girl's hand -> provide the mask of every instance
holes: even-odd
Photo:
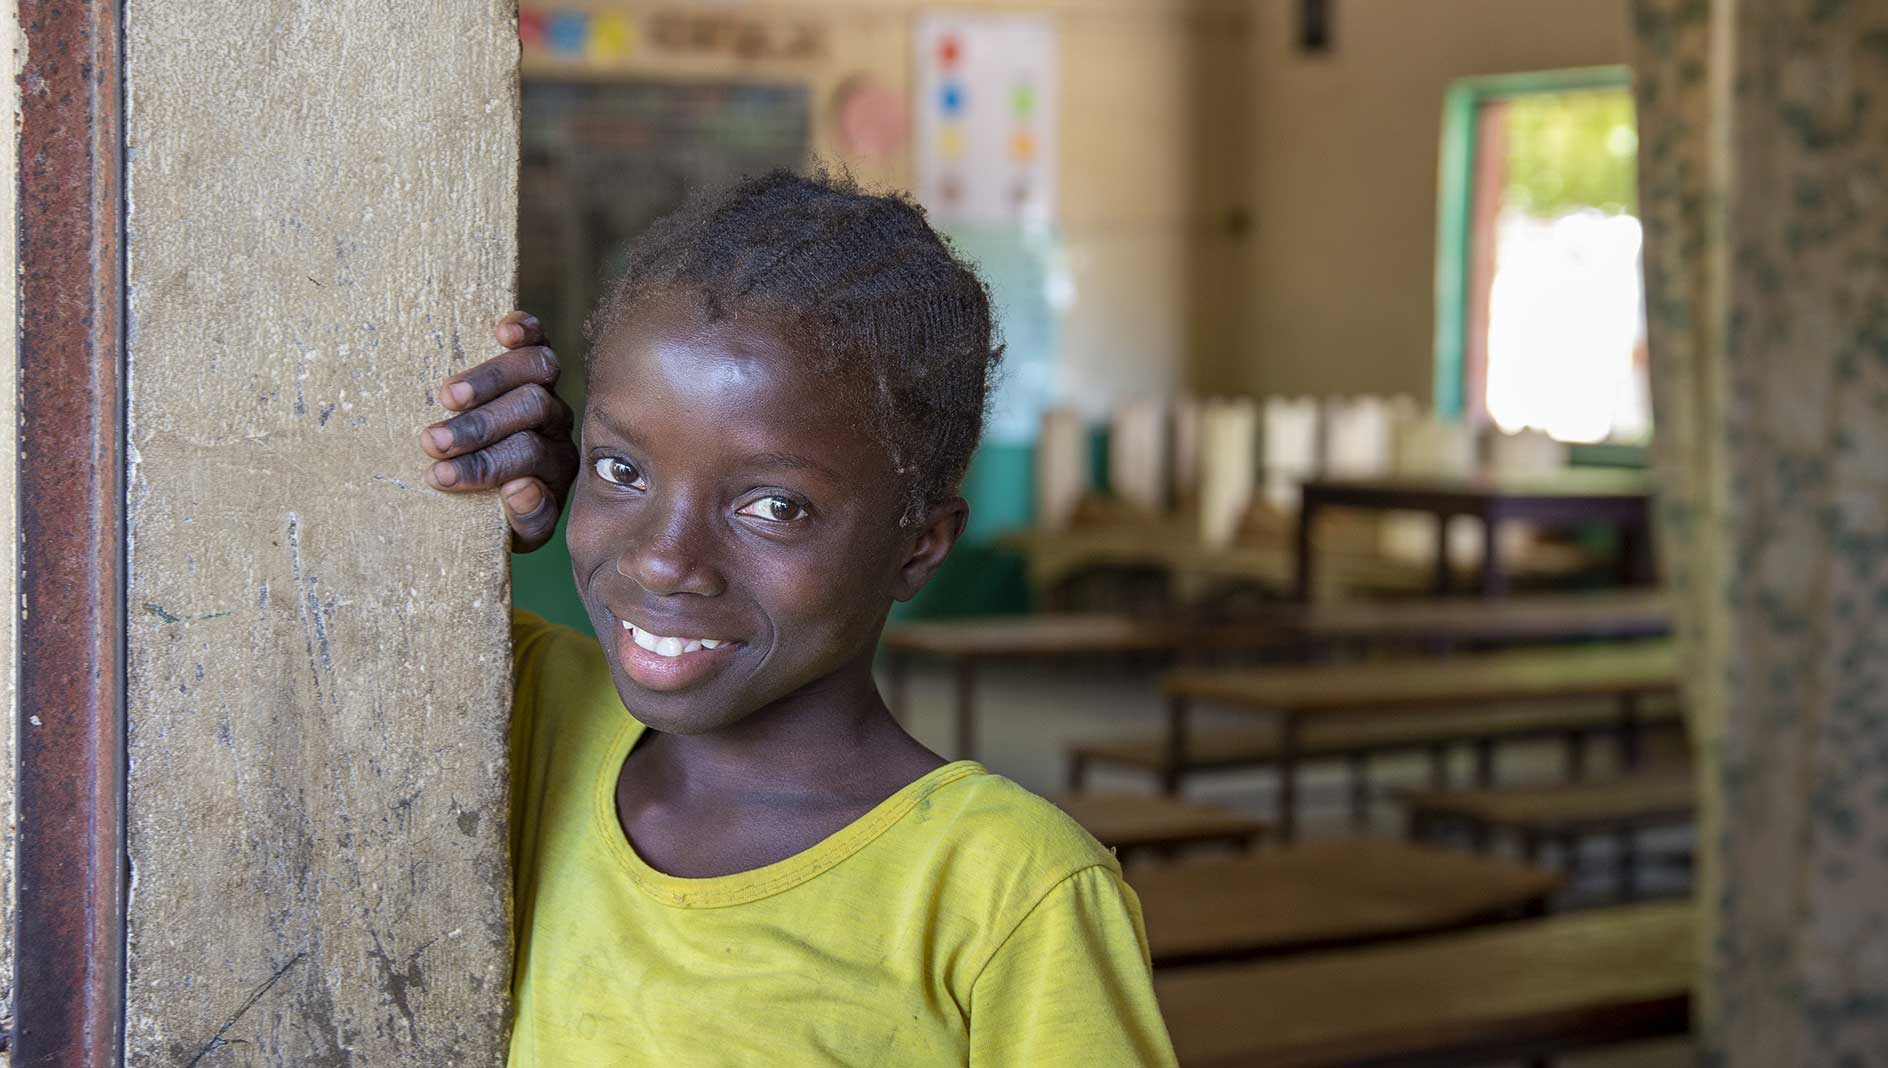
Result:
[[[534,550],[551,539],[566,496],[577,474],[578,452],[571,438],[573,419],[571,409],[553,392],[561,370],[556,356],[546,345],[539,321],[526,312],[514,311],[498,320],[495,338],[509,351],[443,381],[439,393],[442,405],[461,414],[427,428],[421,435],[422,449],[436,459],[425,475],[426,484],[447,493],[499,489],[512,532],[514,550]]]

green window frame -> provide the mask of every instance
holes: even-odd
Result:
[[[1467,340],[1468,291],[1471,277],[1473,179],[1476,165],[1478,117],[1481,107],[1490,101],[1535,94],[1589,90],[1631,88],[1630,67],[1606,66],[1464,78],[1453,82],[1445,93],[1439,183],[1433,406],[1439,418],[1459,420],[1466,410],[1465,383]]]

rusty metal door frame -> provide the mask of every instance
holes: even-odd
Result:
[[[125,955],[125,698],[124,141],[122,0],[17,0],[25,59],[20,81],[18,278],[20,591],[17,888],[15,1018],[10,1051],[15,1068],[106,1068],[122,1062]]]

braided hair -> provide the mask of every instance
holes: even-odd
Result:
[[[647,229],[629,248],[625,273],[607,291],[585,329],[592,343],[621,327],[635,301],[657,295],[692,297],[710,323],[748,312],[774,322],[794,349],[863,401],[873,435],[887,448],[905,491],[901,526],[917,525],[932,506],[955,494],[982,432],[992,376],[1001,358],[988,288],[927,223],[922,209],[902,194],[866,194],[847,176],[818,173],[805,177],[782,170],[748,179],[717,195],[699,196]]]

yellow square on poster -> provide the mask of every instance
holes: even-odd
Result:
[[[594,63],[613,63],[626,59],[634,49],[636,33],[634,25],[629,16],[621,13],[600,13],[593,17],[585,51],[587,59]]]

